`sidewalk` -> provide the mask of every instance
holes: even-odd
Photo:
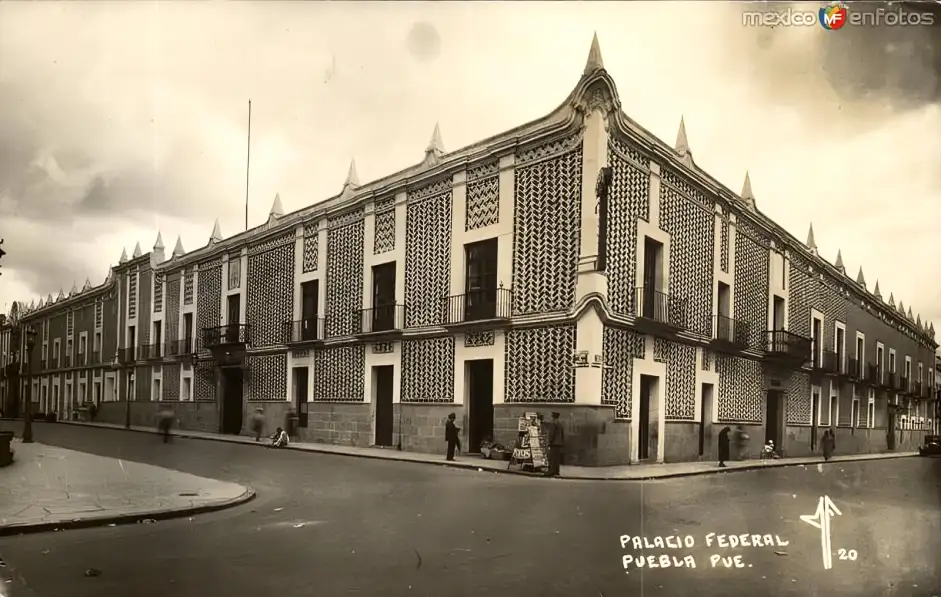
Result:
[[[661,479],[788,466],[830,464],[846,462],[887,459],[917,456],[916,452],[835,456],[828,462],[824,462],[821,456],[772,460],[754,460],[727,462],[727,468],[718,468],[716,462],[697,462],[611,466],[605,467],[562,466],[563,478],[586,480],[625,480],[632,481]],[[477,470],[483,472],[513,473],[534,476],[515,467],[508,471],[508,462],[487,460],[479,456],[465,455],[452,462],[445,461],[442,455],[400,451],[389,448],[365,448],[316,443],[292,442],[287,449],[292,450],[427,464]],[[184,430],[174,430],[172,434],[178,437],[245,444],[262,447],[265,443],[256,443],[253,438]],[[122,430],[128,430],[124,426],[100,423],[62,422],[55,424],[70,424]],[[130,431],[150,433],[157,433],[156,428],[131,426]]]
[[[151,521],[217,510],[243,503],[255,497],[253,491],[241,485],[213,480],[149,465],[125,461],[35,443],[25,444],[17,440],[13,445],[15,452],[14,464],[0,470],[0,536],[110,524]]]

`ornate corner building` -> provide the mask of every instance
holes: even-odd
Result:
[[[85,400],[99,402],[98,419],[106,422],[150,425],[158,405],[171,403],[184,427],[227,433],[247,432],[248,417],[261,408],[273,428],[292,405],[298,410],[301,440],[443,453],[445,417],[457,412],[466,445],[476,448],[484,438],[511,443],[520,413],[559,410],[566,425],[568,463],[590,465],[715,459],[718,429],[741,424],[755,440],[754,452],[769,438],[789,457],[814,452],[824,427],[835,427],[842,453],[910,449],[930,430],[936,397],[934,328],[873,288],[818,256],[812,236],[802,243],[759,212],[748,177],[741,195],[734,194],[695,166],[682,122],[676,145],[671,148],[622,114],[615,84],[604,70],[596,38],[583,75],[565,102],[548,116],[461,150],[445,152],[437,126],[420,165],[362,185],[352,164],[340,194],[288,215],[277,197],[266,224],[226,239],[216,223],[207,245],[187,254],[179,241],[168,259],[160,235],[152,252],[124,254],[103,285],[34,303],[21,318],[38,326],[31,393],[37,409],[69,416]]]

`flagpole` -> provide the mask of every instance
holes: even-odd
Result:
[[[250,156],[251,140],[251,101],[249,98],[248,105],[248,134],[247,155],[246,178],[245,210],[245,229],[247,232],[248,226],[249,189]]]

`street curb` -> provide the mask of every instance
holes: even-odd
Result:
[[[62,521],[31,523],[25,523],[0,526],[0,537],[48,532],[115,525],[125,525],[137,523],[147,519],[155,521],[166,520],[207,513],[223,510],[246,503],[254,499],[256,495],[254,490],[246,487],[244,492],[240,496],[219,502],[199,506],[138,512],[112,516],[104,516]]]
[[[563,477],[567,481],[599,481],[626,482],[649,481],[687,477],[733,473],[737,472],[800,466],[829,465],[857,462],[917,457],[917,453],[905,454],[874,454],[869,457],[861,457],[850,460],[838,460],[807,462],[790,462],[772,461],[776,464],[765,464],[759,460],[752,464],[731,468],[719,468],[672,473],[667,473],[631,478],[605,476],[577,477]],[[432,461],[418,460],[381,455],[347,453],[315,448],[303,448],[290,445],[283,449],[301,452],[324,454],[346,457],[401,462],[450,468],[521,476],[541,479],[544,475],[518,470],[481,467],[475,464],[462,462]],[[171,431],[172,436],[182,438],[258,447],[265,447],[265,443],[257,443],[233,440],[226,437],[188,435],[185,431]],[[151,434],[158,434],[157,430],[109,427],[72,421],[59,421],[65,424],[117,431],[128,431]]]

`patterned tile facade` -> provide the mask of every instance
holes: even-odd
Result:
[[[736,236],[734,284],[735,284],[734,302],[735,318],[749,323],[749,346],[762,347],[766,345],[765,331],[767,327],[769,276],[769,258],[767,250],[760,242],[757,233],[748,231],[744,226],[739,226]]]
[[[506,333],[505,364],[505,403],[541,402],[548,403],[571,403],[575,401],[575,371],[573,367],[573,358],[575,350],[575,325],[560,325],[547,327],[511,330]]]
[[[763,407],[765,400],[762,369],[760,362],[724,355],[718,355],[716,364],[719,377],[718,392],[718,418],[720,422],[733,423],[762,423]]]
[[[465,227],[467,231],[486,227],[498,223],[499,215],[499,171],[497,163],[474,169],[468,172],[468,176],[466,200]]]
[[[285,354],[273,354],[275,355],[251,356],[246,358],[246,363],[250,371],[248,378],[248,394],[247,399],[251,401],[285,401],[287,397],[287,358]]]
[[[730,272],[730,226],[728,219],[723,218],[720,227],[720,268],[722,272],[726,273]]]
[[[363,279],[363,255],[364,223],[362,210],[328,222],[328,227],[325,316],[327,337],[349,336],[354,333],[353,312],[362,308]]]
[[[662,229],[671,235],[670,250],[670,294],[682,302],[687,328],[694,332],[709,335],[712,329],[712,302],[714,243],[714,213],[712,205],[707,203],[704,196],[678,176],[666,170],[662,178],[660,209],[660,223]]]
[[[303,255],[302,272],[307,273],[317,271],[319,258],[319,241],[318,226],[316,222],[312,222],[304,225],[303,240]]]
[[[401,399],[403,403],[449,403],[453,402],[455,347],[453,337],[402,341]]]
[[[424,188],[408,192],[405,249],[405,281],[406,327],[418,327],[439,325],[442,321],[444,299],[448,296],[450,285],[450,270],[452,190],[450,180],[445,180]]]
[[[468,332],[465,336],[464,343],[466,347],[473,347],[492,346],[494,343],[494,332],[490,331],[484,332]]]
[[[696,385],[696,347],[660,339],[655,339],[655,352],[659,352],[666,364],[666,406],[665,419],[691,421],[696,419],[695,399]]]
[[[295,251],[293,234],[286,234],[249,248],[247,279],[246,321],[251,327],[251,345],[257,348],[278,345],[284,343],[283,324],[293,319],[294,295],[294,269]]]
[[[602,384],[602,404],[615,405],[615,418],[631,419],[631,398],[633,367],[633,359],[643,359],[645,354],[644,336],[627,330],[605,327],[604,332],[604,359],[606,367],[603,371]]]
[[[227,290],[234,290],[240,288],[241,284],[241,252],[229,254],[227,263],[228,271]]]
[[[162,381],[162,394],[163,400],[180,400],[180,376],[181,366],[178,362],[173,364],[167,364],[163,366]]]
[[[191,267],[183,273],[184,279],[183,283],[184,285],[183,305],[188,305],[193,304],[195,284],[195,272]]]
[[[199,349],[204,349],[202,330],[221,326],[221,312],[222,272],[221,259],[200,264],[197,303],[196,324],[197,345]]]
[[[649,220],[649,161],[629,146],[627,142],[613,136],[609,140],[609,162],[612,168],[613,178],[609,195],[607,227],[607,243],[608,247],[606,273],[608,280],[608,302],[614,312],[622,314],[631,313],[634,298],[636,259],[637,219]]]
[[[816,291],[815,290],[816,282],[810,271],[810,265],[798,256],[792,256],[790,263],[788,279],[789,301],[789,311],[788,315],[789,331],[807,338],[811,337],[811,308],[820,308],[815,306]]]
[[[373,246],[373,250],[374,254],[381,254],[395,250],[395,207],[394,200],[385,200],[375,204],[375,220]]]
[[[571,137],[521,153],[517,160],[515,183],[515,211],[513,257],[513,315],[566,311],[574,305],[580,235],[582,169],[580,137]]]
[[[197,401],[214,401],[216,398],[216,382],[214,374],[212,362],[205,360],[200,360],[196,365],[194,369],[194,385],[195,383],[194,396]]]
[[[153,309],[156,314],[163,311],[163,285],[164,277],[161,275],[154,275],[153,302]]]
[[[315,351],[314,368],[314,386],[313,397],[314,401],[346,402],[364,402],[365,349],[364,345],[347,346],[319,349]]]
[[[164,327],[165,327],[164,333],[165,337],[168,342],[177,340],[179,334],[178,329],[180,317],[180,279],[179,275],[170,275],[166,284],[167,291],[166,306],[167,310]]]
[[[810,380],[809,376],[803,373],[793,372],[788,381],[786,391],[786,416],[787,424],[794,425],[807,425],[811,424],[812,400],[810,392]]]
[[[134,275],[130,275],[128,281],[128,296],[127,315],[129,319],[135,318],[137,313],[137,303],[138,295],[137,297],[138,278]]]

